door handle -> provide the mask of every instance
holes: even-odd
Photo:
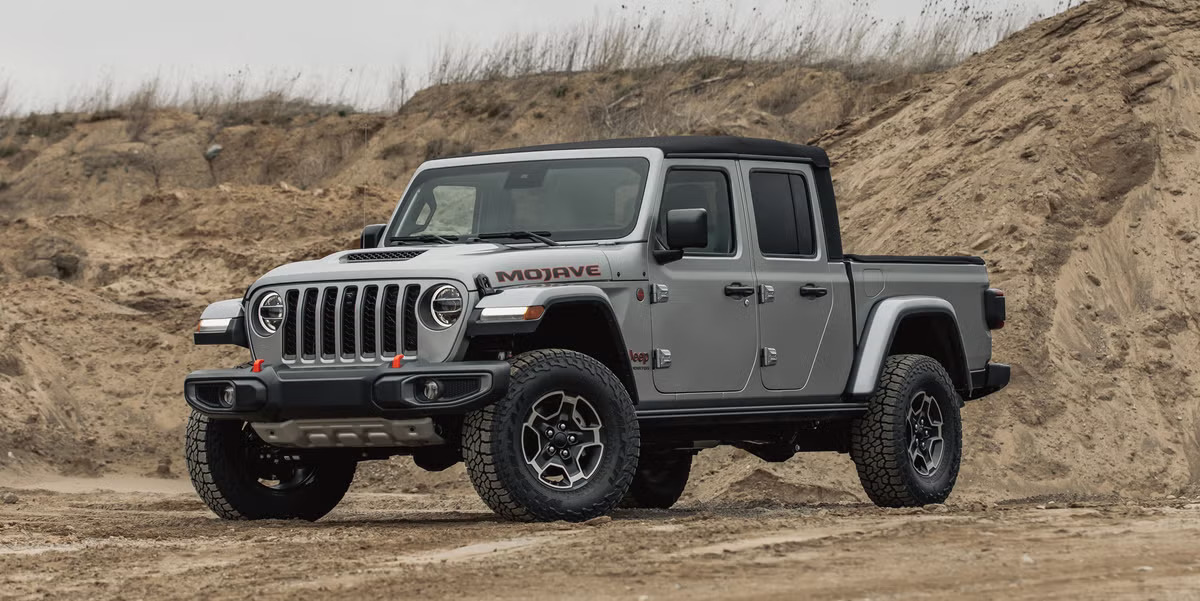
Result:
[[[818,287],[812,284],[808,284],[800,288],[800,296],[808,298],[819,298],[824,296],[828,293],[828,289],[823,287]]]
[[[736,282],[724,287],[724,295],[740,299],[752,296],[755,292],[754,286],[746,286]]]

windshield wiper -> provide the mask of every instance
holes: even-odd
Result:
[[[388,237],[388,242],[398,242],[402,243],[409,242],[418,242],[429,243],[434,242],[446,244],[454,244],[460,237],[456,235],[445,236],[434,234],[419,234],[421,235],[397,236]]]
[[[551,246],[558,246],[562,244],[548,237],[553,234],[548,231],[531,231],[521,230],[519,231],[499,232],[483,233],[472,236],[468,241],[475,240],[504,239],[524,239],[536,241]]]

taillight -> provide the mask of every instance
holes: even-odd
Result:
[[[1005,295],[1002,290],[992,288],[985,291],[984,306],[984,314],[987,327],[991,330],[1004,328],[1006,317]]]

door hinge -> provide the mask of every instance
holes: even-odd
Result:
[[[653,353],[654,355],[654,369],[666,369],[671,367],[672,359],[672,355],[670,349],[654,349]]]
[[[762,350],[762,366],[772,366],[777,364],[778,358],[778,354],[776,349],[771,347],[764,347]]]
[[[763,304],[774,302],[775,298],[775,290],[774,286],[764,284],[759,285],[759,302]]]
[[[654,284],[651,289],[651,304],[664,303],[669,302],[669,287],[664,284]]]

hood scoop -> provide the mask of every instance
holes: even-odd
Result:
[[[382,250],[378,251],[372,251],[348,253],[342,258],[346,262],[356,263],[365,262],[392,261],[402,261],[412,259],[426,252],[425,250]]]

